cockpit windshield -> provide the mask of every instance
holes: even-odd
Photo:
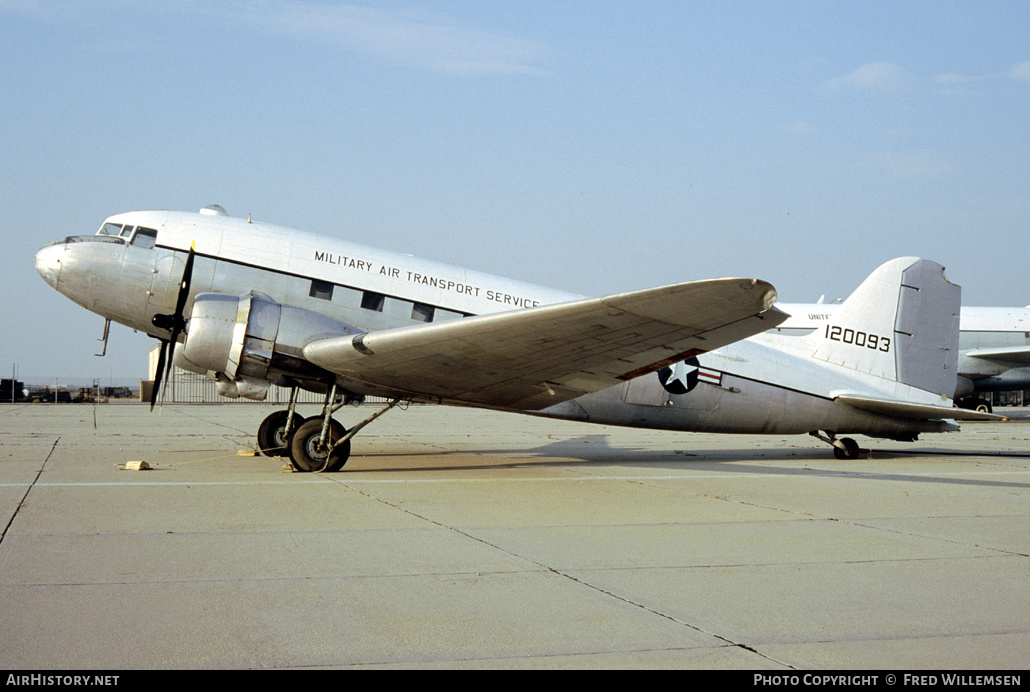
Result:
[[[138,227],[131,241],[132,245],[147,249],[155,247],[156,242],[157,230],[142,227]]]
[[[155,246],[156,242],[157,230],[141,227],[137,227],[131,224],[121,224],[106,222],[101,228],[96,235],[111,238],[118,238],[131,243],[132,245],[144,248],[151,248]]]

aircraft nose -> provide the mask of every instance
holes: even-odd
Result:
[[[57,287],[61,265],[61,259],[64,252],[65,245],[64,241],[59,241],[45,246],[38,251],[35,256],[35,267],[37,271],[46,282],[56,289]]]

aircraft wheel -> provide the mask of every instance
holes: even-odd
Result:
[[[991,404],[987,401],[983,399],[976,399],[973,407],[975,411],[986,413],[991,413],[993,412]]]
[[[326,449],[320,442],[323,420],[320,416],[307,420],[296,429],[290,440],[290,457],[293,468],[298,472],[337,471],[345,465],[350,453],[350,440],[334,447],[331,454],[327,454]],[[346,434],[346,430],[337,420],[330,420],[329,439],[333,441],[340,439]]]
[[[288,456],[289,452],[288,441],[285,434],[289,411],[281,410],[273,413],[266,417],[260,425],[257,434],[257,441],[258,451],[265,456],[276,457]],[[295,413],[295,425],[301,421],[300,417]]]
[[[843,448],[835,445],[833,448],[835,457],[840,460],[856,459],[859,455],[859,446],[852,438],[841,438],[837,441],[843,445]]]

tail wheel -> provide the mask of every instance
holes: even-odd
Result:
[[[321,442],[323,418],[317,417],[306,420],[291,436],[289,447],[291,463],[296,471],[303,472],[337,471],[345,465],[350,453],[350,439],[336,446],[329,453],[328,446]],[[346,433],[346,429],[336,420],[331,420],[328,433],[328,441],[334,442],[342,438]]]
[[[860,449],[857,443],[852,438],[840,438],[837,440],[842,446],[835,444],[833,448],[835,457],[840,460],[856,459],[859,455]]]

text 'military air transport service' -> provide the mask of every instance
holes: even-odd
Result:
[[[135,211],[109,217],[96,234],[65,237],[38,250],[35,268],[53,288],[88,310],[162,341],[154,398],[174,364],[217,381],[220,395],[263,400],[271,383],[294,389],[288,408],[266,417],[257,433],[259,450],[288,457],[297,471],[337,471],[347,462],[353,435],[392,406],[405,401],[479,407],[587,422],[670,430],[728,433],[811,434],[831,444],[839,459],[860,454],[853,434],[911,442],[920,434],[958,430],[955,420],[998,418],[990,414],[954,408],[959,350],[960,287],[949,282],[941,265],[920,258],[898,258],[879,266],[821,326],[803,337],[769,332],[786,320],[771,283],[746,277],[700,280],[596,298],[589,298],[347,242],[328,236],[231,217],[216,204],[199,212]],[[366,396],[384,396],[392,403],[348,431],[332,416],[340,406]],[[324,393],[321,415],[305,420],[294,412],[300,389]]]

